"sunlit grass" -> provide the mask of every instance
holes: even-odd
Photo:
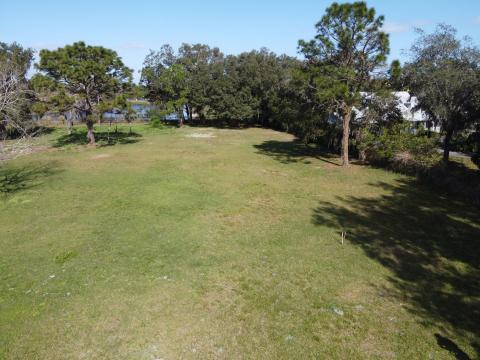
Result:
[[[480,236],[478,212],[466,205],[440,198],[428,188],[420,188],[409,178],[379,169],[355,166],[345,172],[336,157],[300,148],[290,135],[263,129],[232,130],[192,128],[156,129],[133,124],[133,138],[127,125],[117,129],[123,135],[109,140],[107,127],[101,127],[100,146],[94,149],[81,140],[83,128],[77,128],[77,136],[66,137],[62,128],[42,139],[54,147],[0,165],[0,182],[6,191],[0,192],[0,359],[114,359],[243,358],[282,359],[324,358],[328,359],[449,358],[455,353],[439,346],[437,334],[448,338],[474,359],[478,328],[466,321],[463,326],[430,310],[422,301],[417,283],[428,281],[421,273],[413,282],[400,276],[395,266],[406,259],[395,251],[408,251],[401,244],[416,245],[411,248],[428,253],[426,243],[438,241],[446,212],[464,228],[455,233],[451,222],[444,235],[457,244],[456,250],[472,253],[461,257],[448,247],[432,244],[438,263],[424,265],[447,272],[445,276],[478,276],[478,263],[473,260]],[[444,292],[457,292],[474,305],[478,299],[478,286],[450,288],[446,279]],[[408,227],[410,216],[420,215],[424,222],[412,221],[419,234]],[[451,306],[464,304],[455,298],[444,298]],[[340,244],[340,231],[348,231],[346,244]],[[186,137],[197,133],[209,133],[210,137]],[[458,307],[460,318],[468,316]],[[462,250],[465,240],[471,245]],[[405,263],[406,272],[414,270]]]

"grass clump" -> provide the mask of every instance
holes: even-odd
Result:
[[[58,254],[58,255],[55,256],[55,259],[54,259],[57,264],[61,264],[61,265],[69,261],[77,256],[79,254],[75,251],[73,250],[69,250]]]

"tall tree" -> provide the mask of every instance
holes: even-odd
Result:
[[[46,75],[62,85],[71,94],[76,96],[77,100],[74,106],[79,111],[84,114],[88,131],[87,136],[91,144],[95,144],[95,139],[93,129],[94,120],[93,115],[102,116],[97,111],[101,102],[113,97],[116,93],[126,90],[130,84],[132,71],[124,65],[121,59],[115,51],[99,46],[93,46],[87,45],[83,42],[77,42],[55,50],[41,50],[39,62],[36,67]]]
[[[27,129],[30,118],[29,107],[30,97],[26,75],[31,65],[33,58],[33,50],[23,47],[16,43],[8,44],[0,42],[0,135],[5,138],[7,126],[10,126],[23,135],[27,135]]]
[[[441,23],[432,34],[428,34],[418,29],[418,37],[412,46],[410,52],[411,57],[410,61],[405,67],[406,77],[411,91],[418,98],[419,106],[430,118],[433,122],[440,125],[444,135],[443,148],[443,161],[448,163],[451,137],[457,132],[464,129],[480,117],[480,53],[479,49],[471,45],[469,39],[457,39],[455,28]]]
[[[163,45],[159,51],[150,50],[149,54],[145,58],[141,72],[140,84],[146,89],[146,96],[150,101],[154,102],[158,101],[159,95],[159,88],[161,85],[159,79],[163,71],[177,62],[178,58],[173,48],[169,44]]]
[[[178,62],[183,65],[186,74],[186,91],[187,101],[185,107],[189,120],[192,120],[194,112],[204,119],[206,109],[211,102],[210,96],[213,85],[211,73],[214,66],[223,62],[224,57],[218,48],[211,48],[210,46],[202,44],[189,44],[183,43],[178,51]]]
[[[184,112],[187,102],[188,87],[187,86],[187,73],[184,65],[179,62],[178,57],[170,45],[163,45],[160,50],[156,52],[152,50],[145,58],[142,70],[141,81],[142,85],[147,89],[147,98],[160,106],[165,115],[174,112],[179,120],[179,126],[183,126]]]
[[[367,8],[366,2],[355,2],[342,4],[334,3],[327,9],[325,14],[316,25],[317,34],[313,40],[307,41],[299,40],[299,50],[305,57],[308,64],[308,69],[316,74],[313,85],[316,89],[319,97],[331,104],[331,110],[342,117],[343,134],[342,139],[342,163],[344,167],[349,166],[349,156],[348,152],[350,131],[350,123],[353,107],[361,101],[360,92],[368,90],[370,84],[373,71],[384,65],[389,49],[388,35],[381,31],[384,20],[383,16],[376,17],[375,8]]]

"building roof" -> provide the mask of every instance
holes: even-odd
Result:
[[[428,120],[428,117],[424,111],[417,109],[418,103],[417,97],[410,95],[410,93],[406,91],[397,91],[392,93],[396,98],[398,102],[397,107],[400,111],[405,120],[413,122],[424,122]],[[365,99],[371,98],[374,94],[366,92],[362,92],[361,96]],[[355,108],[354,111],[356,112],[357,116],[361,118],[363,115],[363,110]]]

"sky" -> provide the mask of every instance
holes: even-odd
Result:
[[[139,79],[139,71],[149,49],[159,49],[165,42],[176,48],[183,43],[202,43],[218,47],[226,54],[234,54],[264,47],[278,53],[297,56],[297,43],[299,39],[310,40],[315,34],[314,25],[322,16],[332,1],[316,0],[230,0],[177,1],[145,0],[128,1],[118,0],[85,0],[81,2],[61,0],[24,1],[0,0],[0,41],[9,43],[15,41],[26,47],[30,47],[38,51],[43,48],[54,49],[81,40],[88,44],[104,46],[115,50],[122,58],[125,64],[135,70],[135,80]],[[390,34],[390,59],[406,60],[405,50],[409,48],[415,37],[414,28],[419,27],[431,32],[437,23],[446,23],[457,28],[460,36],[470,36],[475,44],[480,46],[480,0],[371,0],[366,3],[374,7],[379,15],[385,15],[384,30]]]

